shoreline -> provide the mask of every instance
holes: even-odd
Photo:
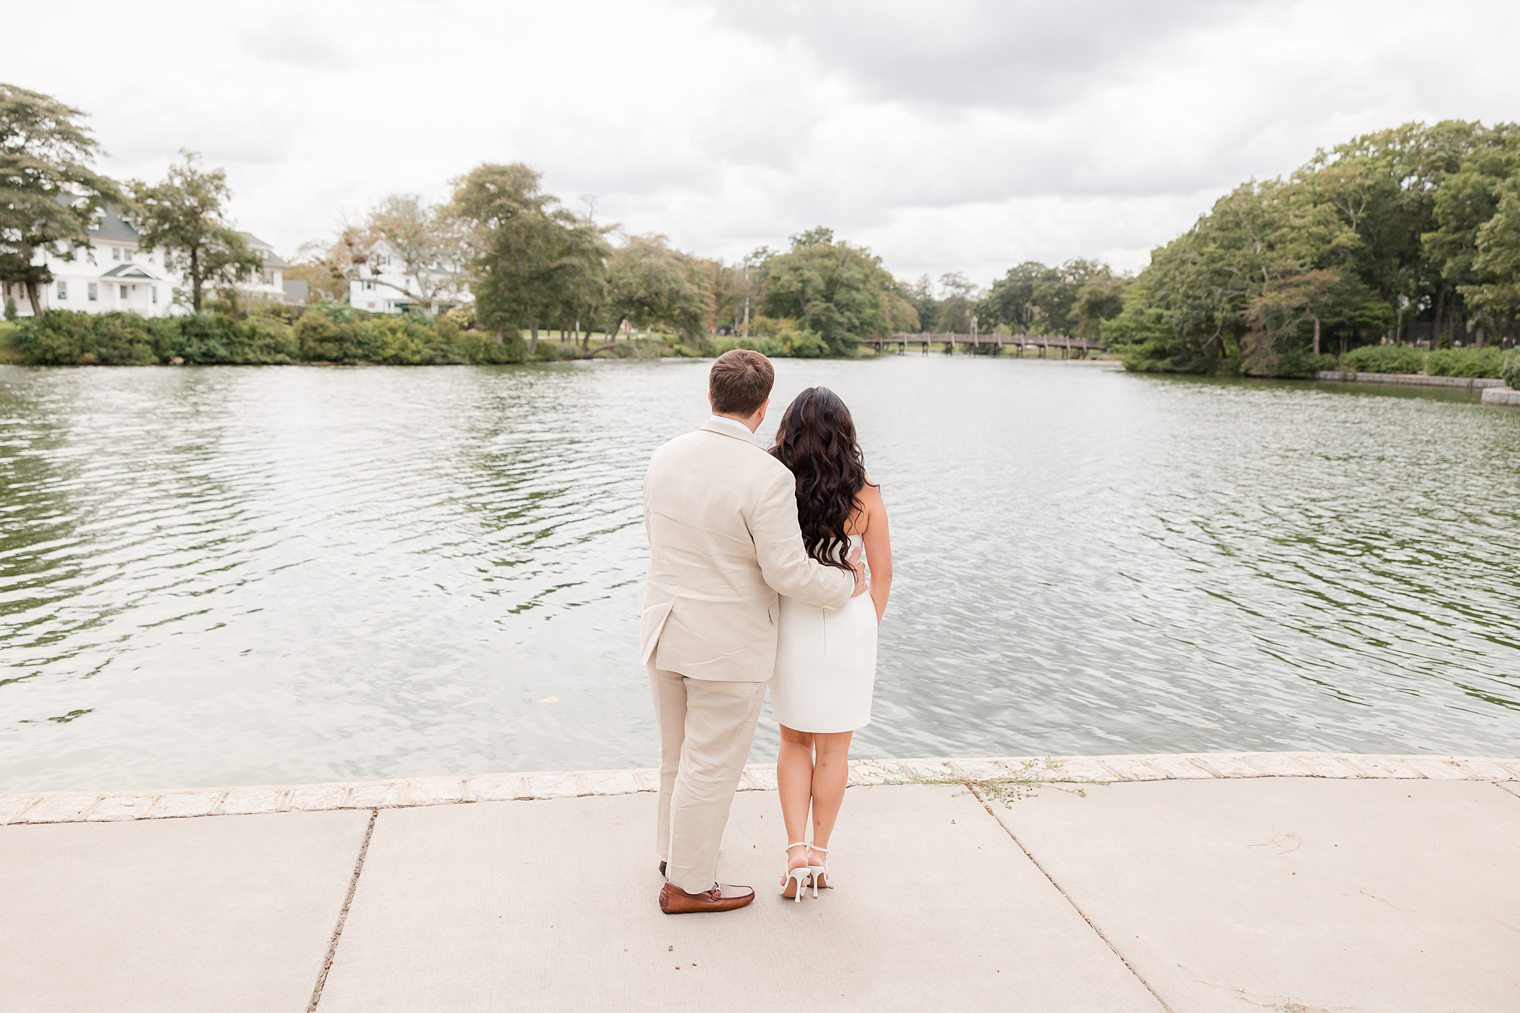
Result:
[[[398,809],[494,802],[625,795],[657,791],[659,772],[648,767],[610,770],[514,772],[297,784],[175,788],[129,791],[0,792],[0,825],[94,823],[298,812]],[[1268,778],[1456,780],[1497,782],[1520,781],[1520,758],[1462,757],[1431,754],[1396,755],[1289,751],[1023,757],[864,759],[850,761],[850,786],[1003,783],[1022,786],[1188,780],[1238,780]],[[767,791],[776,788],[772,764],[747,765],[739,791]]]
[[[1426,374],[1404,374],[1361,372],[1350,370],[1329,370],[1316,372],[1314,379],[1323,382],[1356,383],[1438,387],[1475,390],[1505,387],[1503,379],[1484,377],[1433,376]]]

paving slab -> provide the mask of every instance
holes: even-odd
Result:
[[[1403,1013],[1520,1010],[1520,806],[1490,783],[1450,780],[1274,779],[1132,783],[1088,787],[1084,796],[1048,790],[993,812],[1176,1013],[1218,1013],[1231,1010],[1396,1011]]]
[[[659,913],[653,837],[654,795],[479,803],[475,805],[381,811],[318,1013],[387,1010],[942,1010],[1005,1009],[1157,1013],[1162,1007],[963,788],[915,785],[850,789],[835,844],[836,889],[794,905],[774,895],[785,841],[774,793],[744,792],[736,799],[721,868],[726,879],[754,884],[761,892],[754,906],[730,914],[670,916]]]
[[[29,1013],[78,1013],[89,1011],[173,1013],[304,1010],[323,963],[369,819],[368,812],[319,813],[0,827],[0,1009]]]

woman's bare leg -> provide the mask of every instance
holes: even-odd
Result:
[[[796,731],[783,725],[780,729],[780,744],[776,768],[778,789],[786,834],[786,843],[807,841],[809,804],[814,778],[813,750],[814,735]],[[788,870],[808,865],[808,851],[800,848],[788,852]]]
[[[853,732],[821,733],[812,736],[816,750],[816,758],[812,771],[811,791],[812,797],[813,843],[822,848],[827,848],[841,808],[848,779],[848,754]],[[814,854],[814,864],[823,864],[823,854]]]

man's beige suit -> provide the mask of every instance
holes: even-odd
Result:
[[[645,519],[651,554],[641,632],[641,656],[650,673],[661,736],[661,763],[657,847],[667,864],[667,880],[690,894],[712,889],[719,847],[775,662],[780,594],[825,608],[841,608],[855,589],[852,574],[814,562],[805,551],[798,523],[793,474],[739,427],[711,420],[700,429],[667,443],[651,458],[644,489]]]

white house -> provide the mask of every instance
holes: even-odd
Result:
[[[149,316],[165,315],[171,310],[177,277],[166,263],[166,250],[142,251],[137,231],[115,208],[98,211],[89,227],[92,246],[75,248],[73,259],[67,259],[50,250],[38,252],[33,263],[46,264],[55,279],[39,291],[42,309],[68,309],[95,313],[122,310]],[[13,301],[19,315],[31,316],[32,308],[23,285],[6,285],[4,298]]]
[[[170,254],[166,249],[143,250],[139,234],[128,217],[112,206],[97,211],[89,227],[91,247],[75,246],[73,259],[66,259],[51,250],[37,252],[34,263],[47,265],[54,279],[39,292],[42,309],[67,309],[94,313],[128,311],[151,317],[188,312],[188,306],[175,304],[175,292],[187,293],[189,286],[183,275],[169,266]],[[282,272],[289,266],[268,244],[249,233],[240,233],[263,261],[263,267],[237,286],[251,298],[287,301]],[[12,300],[20,316],[31,316],[32,308],[23,285],[6,285],[0,301]]]
[[[404,266],[391,247],[382,240],[370,249],[364,262],[358,266],[358,277],[350,280],[349,302],[354,308],[379,313],[400,313],[415,306],[416,301],[405,293],[416,291],[416,281],[406,275]],[[445,271],[429,271],[426,276],[429,287],[438,286],[437,309],[473,303],[473,296],[463,275],[457,272]]]
[[[271,245],[248,232],[238,233],[262,262],[262,268],[246,277],[238,286],[239,290],[251,298],[282,302],[286,300],[283,273],[285,269],[292,266],[276,253]]]

